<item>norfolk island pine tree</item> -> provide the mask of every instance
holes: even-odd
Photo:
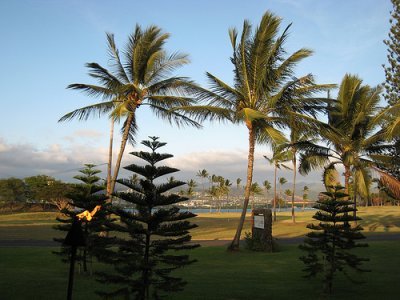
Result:
[[[150,149],[150,152],[141,151],[130,154],[145,161],[146,165],[131,164],[124,169],[140,175],[139,181],[134,183],[128,179],[119,179],[118,182],[132,190],[132,192],[121,192],[114,195],[137,207],[135,211],[130,211],[112,206],[111,203],[106,204],[106,210],[119,218],[121,222],[107,221],[106,226],[110,236],[102,238],[106,246],[106,251],[99,257],[100,261],[114,266],[115,272],[98,272],[99,280],[104,283],[113,283],[120,287],[110,291],[98,292],[104,296],[124,296],[129,298],[132,294],[137,299],[159,299],[163,296],[159,292],[170,292],[182,290],[185,284],[185,280],[170,275],[174,270],[188,265],[194,262],[187,254],[176,255],[176,251],[192,249],[199,246],[195,244],[189,244],[191,238],[189,230],[198,226],[189,222],[188,219],[194,217],[193,213],[187,211],[181,212],[175,204],[188,199],[167,191],[186,184],[182,181],[165,179],[166,183],[162,183],[161,177],[178,171],[177,169],[165,166],[158,166],[158,163],[173,156],[157,152],[166,143],[159,142],[157,137],[150,137],[141,143]],[[128,233],[125,237],[115,236],[116,232]]]

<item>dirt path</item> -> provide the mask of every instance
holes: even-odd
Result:
[[[35,240],[0,240],[0,247],[58,247],[60,244],[50,240]],[[400,241],[400,233],[390,234],[380,233],[382,234],[378,234],[368,235],[365,242],[374,241]],[[227,246],[230,242],[230,240],[193,240],[193,242],[205,247],[214,246]],[[304,237],[296,237],[292,238],[276,238],[277,243],[287,245],[295,244],[299,244],[303,242]]]

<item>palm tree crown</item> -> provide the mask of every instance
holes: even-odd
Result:
[[[134,144],[138,126],[136,119],[137,110],[142,106],[147,106],[157,116],[179,126],[186,125],[200,126],[198,123],[180,113],[170,109],[181,106],[191,106],[195,100],[188,96],[195,85],[185,77],[176,77],[171,75],[175,69],[189,62],[187,55],[178,53],[168,54],[164,49],[165,43],[169,37],[169,33],[164,33],[158,26],[150,26],[144,30],[137,24],[134,32],[129,36],[128,41],[121,56],[115,42],[113,34],[107,33],[108,50],[111,66],[110,71],[97,63],[88,63],[89,75],[98,81],[99,85],[85,84],[78,83],[69,85],[68,88],[79,90],[90,96],[102,98],[102,102],[75,110],[62,117],[60,121],[70,120],[74,118],[85,120],[94,115],[101,115],[106,113],[115,121],[123,120],[122,133],[122,140],[119,154],[114,172],[112,183],[112,193],[117,178],[122,157],[127,141]]]
[[[227,119],[235,123],[244,123],[248,129],[249,139],[249,146],[247,176],[243,209],[237,230],[230,249],[237,249],[249,200],[252,182],[255,144],[257,139],[261,142],[272,142],[280,144],[286,140],[279,128],[284,126],[284,122],[278,112],[279,103],[283,101],[301,101],[300,97],[293,96],[308,84],[310,91],[315,84],[304,81],[293,79],[293,69],[298,62],[311,55],[312,51],[304,48],[297,51],[287,57],[284,48],[284,43],[288,36],[289,25],[279,34],[281,19],[270,12],[266,12],[263,16],[259,25],[254,30],[248,21],[244,22],[240,37],[236,29],[228,30],[233,50],[231,59],[234,69],[233,86],[229,85],[212,74],[206,73],[211,85],[211,90],[202,89],[198,91],[199,98],[207,101],[207,106],[197,107],[197,112],[191,111],[198,119]]]
[[[303,152],[301,156],[299,169],[302,174],[306,174],[312,169],[324,166],[325,168],[324,178],[332,177],[330,174],[334,171],[337,164],[342,164],[345,170],[344,172],[345,192],[349,194],[349,189],[350,179],[352,179],[355,193],[363,197],[368,197],[368,188],[370,177],[368,169],[373,163],[370,155],[377,147],[382,148],[387,133],[381,127],[381,109],[379,106],[381,88],[362,85],[362,80],[357,76],[346,74],[341,82],[336,102],[332,102],[328,108],[328,124],[331,130],[320,130],[321,137],[328,143],[327,147],[308,142],[300,143],[297,145]]]

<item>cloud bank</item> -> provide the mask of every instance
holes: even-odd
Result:
[[[53,144],[41,149],[31,144],[11,144],[0,138],[0,178],[16,177],[21,178],[41,174],[45,174],[66,181],[73,181],[73,176],[75,176],[85,163],[99,164],[98,168],[103,171],[100,176],[106,178],[106,164],[108,157],[108,147],[93,147],[86,144],[72,144],[68,146],[62,146],[58,144]],[[209,174],[221,175],[235,183],[237,178],[241,178],[243,185],[246,179],[247,163],[247,150],[238,149],[229,151],[215,150],[200,152],[193,152],[179,155],[165,161],[164,163],[181,171],[171,175],[180,180],[186,181],[193,178],[200,183],[202,179],[196,176],[199,170],[206,169]],[[269,180],[272,184],[274,171],[272,166],[262,157],[267,153],[255,153],[254,180],[261,184],[264,180]],[[140,163],[139,159],[127,154],[133,150],[129,145],[121,165],[125,166],[133,163]],[[319,173],[305,177],[299,176],[298,182],[321,182]],[[292,176],[291,171],[281,171],[278,176],[285,177],[290,183]],[[127,177],[131,174],[121,168],[120,177]],[[116,153],[114,153],[114,163],[116,158]]]

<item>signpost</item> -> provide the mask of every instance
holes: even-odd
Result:
[[[264,229],[264,215],[254,215],[254,226],[255,228]]]
[[[273,252],[272,224],[272,213],[270,209],[254,209],[252,212],[252,239],[257,239],[262,246],[262,250],[264,251]]]

